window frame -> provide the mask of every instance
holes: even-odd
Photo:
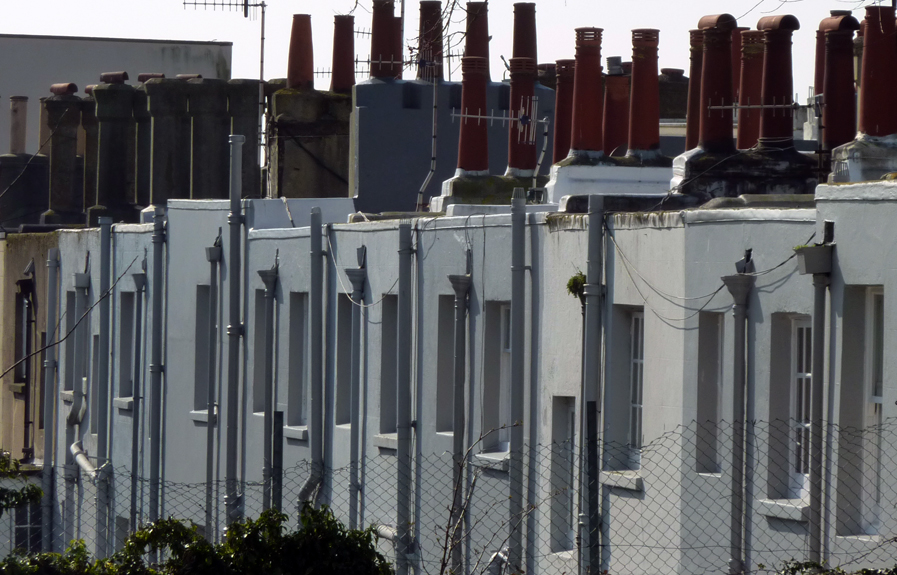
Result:
[[[809,495],[809,474],[810,420],[812,385],[812,319],[806,316],[791,318],[791,364],[789,376],[789,392],[788,487],[790,499],[806,499]]]
[[[639,468],[641,463],[641,454],[644,442],[643,421],[644,395],[644,332],[645,320],[644,311],[632,311],[630,315],[629,328],[630,334],[629,363],[629,410],[627,440],[630,464],[634,470]]]
[[[863,387],[864,396],[863,407],[864,429],[863,434],[862,465],[861,520],[864,531],[868,534],[877,534],[880,528],[881,465],[881,428],[883,417],[884,317],[884,291],[882,286],[871,286],[866,289],[864,318],[865,322],[864,378]],[[882,302],[879,310],[876,305],[878,298]]]

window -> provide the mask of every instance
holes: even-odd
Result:
[[[210,314],[210,302],[211,290],[209,285],[196,285],[196,291],[195,308],[194,312],[195,318],[195,333],[194,340],[195,344],[194,363],[194,394],[193,409],[201,411],[208,409],[208,388],[210,381],[209,364],[212,342],[210,338],[211,319]],[[263,313],[264,306],[260,309],[256,307],[256,313]],[[258,333],[256,333],[256,344],[258,344]],[[261,349],[264,349],[263,338]]]
[[[511,358],[510,347],[511,331],[509,305],[499,302],[487,302],[485,318],[485,350],[483,393],[483,421],[482,430],[484,451],[509,451],[511,418],[510,409],[510,364]]]
[[[14,511],[14,524],[15,548],[23,550],[29,553],[37,553],[41,552],[42,544],[41,521],[41,506],[39,501],[18,506]]]
[[[721,417],[723,330],[725,314],[712,312],[701,312],[699,316],[698,341],[698,367],[696,425],[696,468],[699,473],[719,473],[721,468],[719,457],[719,428]]]
[[[573,549],[575,544],[576,525],[575,452],[576,423],[574,398],[555,396],[552,402],[552,421],[551,470],[551,551],[558,552]]]
[[[380,434],[396,433],[397,413],[397,323],[397,295],[385,295],[381,303],[381,323],[380,386]]]
[[[438,330],[436,376],[436,432],[453,432],[454,376],[454,296],[448,295],[440,295],[438,301]]]
[[[640,463],[641,450],[643,446],[643,433],[642,426],[644,353],[644,312],[634,312],[631,316],[630,334],[631,338],[630,351],[630,427],[628,444],[630,457],[630,461],[634,467],[638,467]]]
[[[40,332],[40,339],[40,361],[39,365],[42,366],[39,370],[39,383],[40,387],[39,392],[39,429],[44,429],[44,414],[47,389],[46,388],[46,371],[43,367],[46,361],[46,347],[47,341],[46,332]]]
[[[800,318],[792,320],[792,356],[790,414],[789,422],[791,427],[789,453],[789,497],[794,498],[803,498],[808,495],[809,484],[808,479],[810,455],[810,418],[812,378],[811,372],[812,364],[812,329],[810,319]]]
[[[352,302],[348,294],[339,294],[337,302],[337,337],[335,422],[338,425],[350,424],[351,419],[351,356]]]
[[[264,412],[265,406],[265,391],[264,387],[265,367],[265,333],[266,325],[265,302],[265,289],[255,289],[255,318],[253,326],[253,382],[252,387],[253,391],[252,404],[254,413]]]
[[[286,422],[288,426],[301,426],[306,424],[305,405],[307,375],[308,371],[306,342],[307,318],[307,293],[290,293],[290,311],[288,369],[287,411]]]
[[[75,359],[75,350],[76,336],[73,332],[77,321],[76,302],[76,295],[74,291],[67,291],[66,296],[65,319],[65,332],[62,334],[56,334],[55,340],[57,341],[67,335],[64,348],[65,358],[64,390],[69,391],[73,390],[76,376],[75,371],[76,362]]]
[[[16,293],[15,300],[15,332],[14,336],[15,342],[15,360],[18,361],[28,356],[31,351],[30,330],[32,321],[31,314],[32,308],[29,293]],[[14,370],[14,383],[28,383],[29,369],[33,362],[30,359],[17,364]],[[20,290],[23,287],[20,281]]]
[[[862,501],[863,525],[865,533],[878,533],[880,525],[881,459],[881,435],[883,396],[884,306],[883,290],[879,287],[868,288],[866,296],[865,373],[865,423],[863,435],[863,481]]]
[[[121,292],[120,304],[119,347],[118,351],[119,361],[119,372],[118,376],[119,382],[119,397],[133,397],[133,369],[135,296],[135,292]]]
[[[604,461],[605,469],[614,471],[639,469],[641,462],[641,451],[643,444],[644,362],[644,314],[641,308],[619,305],[614,305],[610,321],[610,336],[608,340],[607,381],[605,400],[605,438]]]

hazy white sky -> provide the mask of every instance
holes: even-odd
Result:
[[[803,99],[812,80],[815,29],[830,9],[852,9],[859,20],[863,18],[863,6],[873,4],[871,0],[558,0],[536,0],[539,61],[545,62],[574,57],[574,27],[593,26],[604,28],[603,56],[621,55],[627,60],[631,51],[630,31],[634,28],[656,28],[660,30],[660,67],[688,69],[688,33],[702,15],[727,12],[736,16],[740,25],[755,28],[758,18],[770,14],[792,13],[801,21],[801,29],[794,34],[794,89]],[[0,33],[233,41],[233,77],[257,78],[259,70],[260,19],[244,19],[241,13],[184,5],[182,0],[29,0],[8,5],[0,22]],[[316,68],[330,68],[333,15],[349,13],[356,0],[267,0],[265,78],[284,77],[292,13],[312,14]],[[489,0],[493,79],[500,77],[502,66],[499,55],[510,56],[513,0]],[[419,9],[416,0],[406,0],[406,45],[416,34]],[[355,11],[357,28],[370,28],[370,0],[359,0],[360,5]],[[356,37],[356,50],[360,58],[367,58],[370,39]],[[317,88],[329,88],[329,76],[317,79]],[[463,13],[458,13],[454,29],[463,29]],[[144,70],[128,70],[133,75]]]

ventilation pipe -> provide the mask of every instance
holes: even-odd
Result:
[[[524,477],[523,455],[525,386],[524,377],[525,359],[524,355],[525,335],[526,213],[526,200],[523,188],[515,188],[511,204],[511,310],[511,370],[510,393],[511,399],[510,420],[512,424],[509,430],[510,438],[509,471],[510,487],[508,524],[510,531],[508,542],[508,566],[511,573],[520,573],[524,567],[523,561]]]
[[[510,60],[510,100],[508,148],[508,165],[506,176],[521,178],[530,178],[534,176],[537,160],[537,153],[534,134],[535,130],[533,113],[534,109],[534,85],[536,70],[536,61],[531,58],[513,56]]]
[[[489,58],[488,2],[468,2],[466,6],[467,15],[466,20],[466,25],[465,48],[464,55],[467,57],[480,57],[485,59],[487,63],[486,74],[486,82],[490,81],[491,77],[488,66]]]
[[[354,59],[355,55],[354,40],[354,15],[335,15],[334,20],[334,29],[332,70],[330,90],[337,93],[351,93],[352,88],[355,84],[355,78]]]
[[[455,296],[453,386],[453,474],[452,479],[453,499],[450,524],[451,558],[451,573],[463,573],[463,551],[462,544],[464,532],[462,511],[464,504],[464,472],[466,460],[465,455],[466,450],[464,437],[465,415],[466,337],[467,300],[472,276],[468,275],[449,275],[448,278],[453,288]]]
[[[10,154],[24,154],[26,146],[26,133],[27,107],[28,97],[24,96],[10,96]]]
[[[858,21],[846,10],[844,15],[837,11],[832,11],[832,16],[823,20],[820,24],[820,29],[824,35],[824,76],[822,88],[823,97],[822,136],[822,149],[829,150],[853,140],[856,135],[856,101],[854,85],[852,56],[853,52],[853,34],[860,26]]]
[[[314,88],[314,69],[311,16],[307,14],[295,14],[293,16],[289,48],[287,76],[287,88],[301,90]]]
[[[698,146],[706,152],[720,154],[731,154],[735,152],[733,137],[733,115],[731,109],[708,110],[708,106],[730,106],[733,102],[731,80],[731,30],[736,27],[736,19],[728,14],[704,16],[699,20],[698,27],[704,32],[703,45],[704,52],[702,72],[700,110],[701,120]]]
[[[252,198],[262,196],[259,160],[259,118],[260,102],[259,91],[265,89],[266,84],[258,80],[244,79],[228,80],[227,98],[228,113],[230,117],[230,129],[229,134],[243,135],[245,140],[242,150],[242,197]],[[221,165],[228,165],[228,158],[224,155]],[[227,142],[227,133],[221,136],[221,142]]]
[[[413,518],[411,512],[411,494],[413,481],[412,470],[412,396],[411,368],[412,331],[411,272],[412,261],[411,224],[403,221],[398,227],[399,243],[399,262],[397,334],[398,332],[396,381],[397,387],[397,458],[397,491],[396,514],[397,539],[396,544],[396,575],[408,575],[410,565],[409,556],[413,548]]]
[[[884,136],[897,133],[897,109],[892,105],[897,99],[897,84],[893,80],[894,71],[897,70],[897,50],[894,43],[895,33],[895,8],[888,6],[867,6],[863,40],[864,44],[862,60],[861,98],[859,122],[859,131],[872,136]]]
[[[361,429],[360,418],[360,383],[361,375],[362,307],[364,300],[366,273],[362,259],[360,268],[345,269],[347,276],[352,286],[352,306],[350,386],[351,405],[350,410],[350,478],[349,527],[354,530],[358,528],[360,519],[358,510],[359,504],[360,485],[358,464]]]
[[[528,58],[533,59],[534,63],[538,62],[537,51],[536,17],[535,18],[536,3],[525,3],[519,2],[514,4],[514,14],[513,37],[512,58]]]
[[[43,416],[44,420],[44,459],[42,471],[42,551],[47,552],[52,551],[53,532],[54,466],[55,459],[54,446],[54,433],[57,427],[55,417],[56,400],[58,396],[56,388],[56,351],[55,347],[57,335],[55,328],[58,302],[58,290],[59,248],[50,248],[48,252],[47,267],[47,300],[46,325],[51,326],[47,334],[44,368],[45,396]]]
[[[142,402],[141,389],[142,368],[141,363],[142,340],[143,302],[147,282],[145,272],[132,274],[135,287],[135,332],[133,362],[132,398],[133,402],[132,411],[130,503],[130,528],[133,533],[138,527],[139,493],[138,489],[139,481],[138,469],[141,451],[138,447],[140,443],[140,426]]]
[[[602,122],[603,114],[601,64],[601,39],[603,30],[599,28],[576,28],[576,45],[572,123],[572,131],[569,156],[592,160],[604,159]]]
[[[632,61],[633,65],[631,79],[632,83],[627,157],[636,159],[642,163],[654,163],[661,158],[660,149],[659,123],[660,117],[658,67],[657,61],[658,55],[659,31],[654,29],[634,29],[632,33],[633,52]]]
[[[240,255],[241,229],[244,219],[241,203],[242,191],[242,149],[245,139],[243,135],[233,135],[229,137],[230,149],[230,212],[228,216],[229,232],[228,261],[229,293],[228,343],[227,418],[226,490],[225,503],[228,525],[241,517],[240,501],[241,496],[238,492],[237,470],[239,439],[240,344],[244,329],[240,315],[241,253]]]
[[[310,316],[310,333],[309,342],[310,364],[310,431],[311,473],[301,488],[298,497],[299,504],[308,501],[314,502],[313,495],[322,483],[324,475],[324,462],[323,447],[324,443],[323,402],[324,386],[322,344],[323,330],[322,311],[324,306],[323,295],[323,269],[324,255],[322,243],[322,219],[320,207],[313,207],[310,214],[310,298],[309,302]]]
[[[404,50],[403,19],[400,15],[393,18],[393,35],[392,66],[394,78],[398,80],[403,79],[404,69]]]
[[[574,79],[575,69],[575,60],[570,59],[556,60],[556,81],[555,114],[552,163],[557,163],[566,157],[570,148],[571,124],[572,120]]]
[[[756,27],[764,32],[764,58],[761,103],[765,106],[793,105],[793,90],[791,48],[793,32],[799,29],[799,22],[794,16],[788,15],[762,17]],[[772,108],[764,107],[761,111],[760,146],[779,149],[793,146],[793,110],[789,108]]]
[[[443,79],[443,37],[442,4],[441,0],[422,0],[420,4],[418,62],[417,79],[434,81]]]
[[[764,32],[757,30],[752,31],[747,30],[741,33],[741,84],[739,100],[739,106],[759,106],[761,101],[761,93],[763,72]],[[757,144],[760,134],[761,108],[741,108],[738,115],[737,149],[748,149]]]
[[[150,506],[149,514],[151,523],[161,518],[159,502],[161,482],[161,432],[162,418],[161,414],[162,402],[163,345],[162,332],[164,314],[163,303],[163,292],[165,283],[164,272],[164,245],[166,241],[165,224],[166,211],[162,205],[154,208],[152,241],[153,247],[153,270],[151,294],[152,298],[152,314],[150,378],[151,376],[150,395],[150,492],[149,496]]]
[[[630,109],[631,77],[623,73],[620,57],[608,57],[607,61],[608,69],[605,78],[603,132],[603,149],[609,155],[613,155],[614,151],[623,146],[627,146],[628,142]]]
[[[393,0],[373,0],[372,25],[371,34],[370,77],[375,78],[392,78],[395,74],[392,64],[394,47],[393,37],[394,33],[394,26],[393,22],[394,6]]]
[[[460,121],[457,176],[484,176],[489,174],[488,153],[488,122],[483,117],[487,116],[486,101],[486,85],[488,77],[489,63],[485,58],[466,56],[461,59],[462,71],[462,100],[461,107],[463,116],[477,116],[475,117],[462,117]]]
[[[689,84],[687,105],[685,149],[689,150],[694,148],[698,145],[699,139],[702,106],[701,101],[703,54],[703,30],[689,30],[690,46]]]
[[[733,101],[739,101],[741,81],[741,71],[742,73],[741,63],[742,32],[750,29],[746,27],[737,27],[732,30],[731,58],[732,56],[732,85]]]
[[[53,96],[43,99],[46,110],[46,125],[50,144],[49,173],[50,192],[49,197],[49,209],[41,215],[41,224],[64,224],[83,223],[82,187],[77,180],[77,135],[80,124],[81,99],[73,95],[78,90],[74,83],[53,84],[50,89]]]

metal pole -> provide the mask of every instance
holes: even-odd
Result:
[[[240,309],[241,256],[240,252],[241,228],[244,220],[241,207],[242,187],[242,147],[246,138],[241,135],[230,135],[229,139],[231,156],[230,211],[228,216],[229,232],[228,274],[229,282],[228,364],[227,405],[227,414],[226,493],[225,497],[226,519],[228,524],[240,518],[239,499],[237,484],[237,465],[239,429],[239,409],[240,341],[243,334]]]
[[[451,572],[460,575],[463,567],[463,554],[462,543],[464,532],[461,522],[464,500],[463,472],[465,463],[465,442],[464,437],[465,415],[466,341],[467,298],[471,281],[471,275],[449,275],[448,278],[452,285],[455,295],[454,342],[453,394],[453,498],[450,527],[451,533]]]
[[[738,274],[721,278],[733,297],[734,324],[733,399],[733,434],[731,486],[730,533],[730,552],[729,571],[730,575],[744,573],[743,540],[744,489],[744,427],[745,423],[746,351],[745,331],[747,323],[747,305],[748,297],[755,281],[755,275]]]
[[[350,393],[351,397],[350,416],[350,484],[349,523],[351,529],[357,529],[358,523],[359,492],[360,491],[358,461],[360,438],[360,382],[361,360],[360,354],[361,344],[361,306],[364,300],[364,289],[366,277],[366,270],[362,267],[345,270],[353,288],[352,299],[354,304],[352,308]]]
[[[274,300],[278,271],[277,263],[273,268],[257,272],[265,284],[265,361],[263,373],[264,397],[263,442],[263,509],[267,511],[271,507],[273,439],[274,396],[273,383],[274,313]]]
[[[152,523],[160,518],[159,498],[160,494],[161,430],[162,382],[162,342],[164,271],[165,216],[166,212],[164,206],[155,206],[154,215],[154,229],[152,237],[153,249],[152,306],[151,354],[150,370],[151,374],[150,395],[150,471],[149,518]]]
[[[283,441],[284,411],[275,411],[273,415],[273,423],[274,427],[273,436],[272,467],[272,508],[278,511],[282,510],[283,457]]]
[[[813,274],[814,295],[812,368],[811,379],[812,383],[811,402],[811,437],[810,470],[809,561],[821,563],[822,534],[821,529],[822,508],[823,440],[822,428],[823,410],[823,381],[825,353],[825,326],[826,290],[830,282],[830,277],[827,273]]]
[[[222,249],[219,244],[220,236],[214,245],[206,248],[207,260],[210,264],[209,303],[208,348],[207,381],[207,419],[206,426],[207,430],[206,463],[206,501],[205,528],[206,536],[212,541],[214,513],[214,435],[218,422],[218,418],[215,403],[215,385],[217,329],[218,267],[222,253]]]
[[[98,479],[97,542],[98,550],[102,555],[106,553],[108,541],[108,505],[109,493],[108,470],[109,457],[108,448],[109,391],[110,331],[110,297],[106,295],[110,288],[111,278],[111,232],[112,218],[102,216],[98,221],[100,228],[100,277],[99,330],[99,365],[97,397],[97,461],[99,472]]]
[[[408,554],[412,549],[412,534],[411,497],[412,479],[411,428],[412,422],[411,371],[412,328],[411,275],[412,252],[411,241],[411,224],[403,221],[398,227],[399,243],[398,313],[397,326],[397,501],[396,575],[407,575],[409,570]]]
[[[138,468],[140,451],[138,447],[140,443],[140,412],[141,405],[140,384],[142,373],[141,365],[143,300],[146,284],[146,273],[131,274],[135,285],[135,323],[134,366],[132,386],[132,427],[131,446],[130,527],[132,533],[138,529],[138,489],[139,481]]]
[[[508,567],[512,573],[520,572],[523,568],[523,545],[522,528],[524,508],[523,471],[523,433],[525,384],[524,380],[525,280],[525,249],[526,201],[523,188],[515,188],[511,205],[512,242],[511,265],[511,390],[510,452],[509,470],[510,482],[509,514],[508,518],[510,531],[509,542]]]
[[[55,385],[56,363],[55,357],[56,325],[59,262],[58,255],[58,248],[49,248],[48,253],[47,266],[48,270],[47,289],[47,329],[46,350],[44,364],[45,397],[44,410],[44,463],[42,471],[42,551],[47,552],[52,551],[53,526],[54,476],[53,464],[55,460],[53,449],[53,441],[56,424],[54,417],[54,411],[57,394]]]

